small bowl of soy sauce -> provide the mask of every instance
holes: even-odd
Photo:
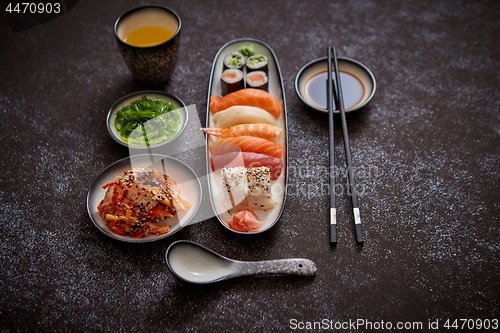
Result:
[[[362,108],[368,104],[374,95],[376,88],[376,81],[372,72],[363,64],[353,59],[342,57],[338,57],[338,63],[340,70],[340,77],[342,85],[342,91],[344,102],[345,111],[350,112],[358,110]],[[307,105],[313,109],[322,112],[328,113],[327,100],[327,85],[328,69],[327,56],[310,62],[301,68],[296,77],[295,82],[295,90],[299,98]],[[334,105],[334,112],[339,113],[338,106]],[[332,77],[335,82],[334,73]]]

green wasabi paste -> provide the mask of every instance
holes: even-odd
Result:
[[[244,56],[248,58],[249,57],[255,55],[255,50],[253,44],[249,44],[251,45],[246,45],[242,46],[238,49],[238,53],[239,52],[244,55]]]

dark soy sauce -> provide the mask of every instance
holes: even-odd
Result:
[[[313,76],[307,81],[305,88],[305,93],[308,100],[315,106],[322,109],[327,110],[327,80],[328,78],[327,71],[323,71]],[[364,96],[365,90],[363,83],[356,77],[352,74],[340,71],[340,77],[342,85],[342,92],[344,100],[344,106],[345,110],[352,108],[359,104]],[[334,110],[339,110],[335,104],[333,100]],[[335,74],[332,74],[332,78],[335,83]]]

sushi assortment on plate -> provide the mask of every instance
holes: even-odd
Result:
[[[281,74],[274,52],[264,43],[254,39],[239,39],[224,45],[217,54],[213,64],[208,94],[206,127],[202,129],[207,135],[207,164],[211,202],[218,219],[227,229],[243,234],[254,234],[268,230],[277,222],[283,210],[286,196],[287,130],[286,104]],[[247,54],[250,49],[253,54]]]

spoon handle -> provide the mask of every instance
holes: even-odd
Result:
[[[260,261],[246,261],[238,262],[237,269],[238,275],[242,276],[246,275],[263,274],[285,274],[307,276],[312,276],[316,274],[317,269],[313,261],[308,259],[294,258],[292,259],[283,259]]]

